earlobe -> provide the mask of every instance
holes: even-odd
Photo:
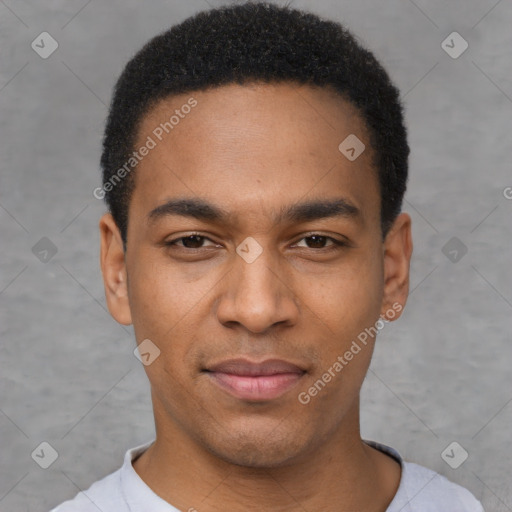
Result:
[[[127,273],[124,250],[121,236],[118,228],[111,214],[107,213],[102,216],[99,223],[100,235],[100,264],[103,277],[106,298],[108,309],[115,320],[124,325],[130,325],[132,322],[128,296]]]
[[[409,291],[409,283],[410,261],[413,249],[411,229],[411,217],[406,213],[401,213],[395,220],[388,233],[384,242],[384,288],[381,312],[381,316],[386,319],[391,320],[397,319],[400,315],[405,305]]]

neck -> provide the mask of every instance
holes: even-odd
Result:
[[[400,466],[394,459],[366,445],[361,439],[359,431],[359,403],[343,421],[343,427],[334,432],[320,444],[283,466],[270,468],[254,468],[235,465],[220,459],[207,450],[174,423],[162,423],[155,413],[157,435],[155,443],[133,463],[134,469],[145,483],[159,496],[180,510],[207,512],[218,512],[228,510],[266,510],[278,512],[291,512],[308,510],[339,511],[341,506],[346,510],[358,510],[372,512],[384,512],[397,491],[400,478]]]

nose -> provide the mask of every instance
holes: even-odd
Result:
[[[270,250],[264,248],[262,252],[253,262],[247,261],[237,254],[233,256],[233,266],[230,272],[225,276],[221,295],[218,300],[216,312],[219,322],[227,326],[242,325],[250,332],[260,334],[264,333],[275,325],[291,326],[297,322],[299,315],[298,299],[293,290],[293,277],[284,264],[280,264]]]

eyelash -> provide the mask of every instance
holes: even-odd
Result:
[[[335,250],[350,245],[346,242],[320,233],[311,233],[299,239],[296,243],[297,243],[308,238],[317,237],[324,238],[331,241],[332,245],[322,248],[315,249],[313,248],[304,247],[302,248],[310,249],[317,252],[321,251],[326,252],[330,250]],[[179,247],[180,250],[184,250],[188,252],[193,252],[200,251],[206,247],[194,248],[188,248],[183,246],[179,246],[175,243],[188,238],[196,237],[213,242],[212,240],[205,236],[198,233],[190,233],[190,234],[176,238],[172,240],[164,242],[165,247]]]

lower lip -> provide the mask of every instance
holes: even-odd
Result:
[[[208,372],[208,375],[212,378],[213,382],[233,396],[240,399],[260,401],[275,399],[282,395],[294,387],[303,375],[296,373],[285,373],[263,376],[242,376],[218,372]]]

